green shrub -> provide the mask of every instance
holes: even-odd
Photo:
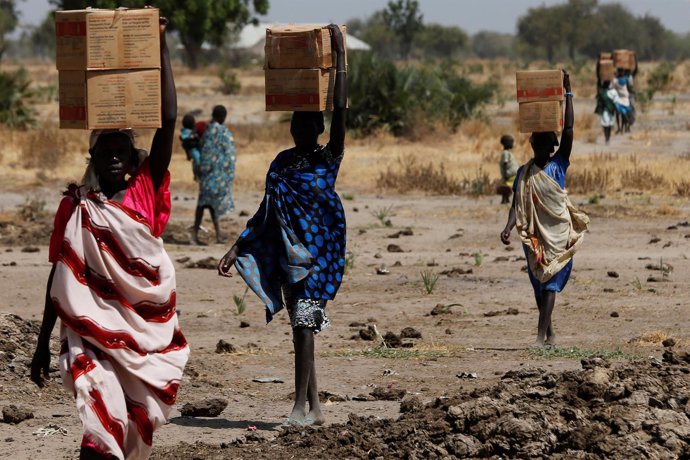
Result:
[[[348,79],[349,95],[353,102],[349,110],[348,118],[350,127],[365,135],[369,134],[379,129],[384,129],[397,136],[413,136],[417,133],[431,130],[439,124],[451,129],[456,129],[462,121],[478,114],[483,104],[489,102],[495,94],[497,86],[494,82],[482,85],[478,85],[457,74],[452,64],[443,64],[439,66],[406,66],[399,68],[391,61],[377,56],[371,53],[356,53],[350,59]]]
[[[236,74],[232,71],[224,67],[219,70],[219,77],[221,81],[220,91],[226,95],[230,95],[239,93],[241,86]]]
[[[660,63],[648,76],[647,81],[647,87],[637,93],[637,99],[640,103],[641,109],[644,113],[652,101],[655,94],[666,89],[673,79],[673,73],[676,67],[675,63],[668,61]]]
[[[8,126],[14,128],[24,129],[36,123],[34,116],[36,112],[27,105],[27,100],[34,96],[29,87],[30,83],[25,69],[21,68],[14,72],[0,72],[0,123]]]

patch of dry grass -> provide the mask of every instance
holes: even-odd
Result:
[[[442,130],[414,133],[415,141],[395,138],[383,131],[367,138],[348,138],[346,155],[338,182],[339,189],[351,192],[370,192],[384,188],[396,192],[413,189],[434,193],[494,193],[492,184],[499,178],[498,158],[502,149],[498,140],[503,133],[512,133],[516,140],[514,151],[520,164],[532,157],[527,135],[517,135],[514,72],[523,65],[506,60],[481,61],[466,63],[468,78],[480,82],[492,79],[499,83],[502,100],[486,109],[486,119],[466,120],[454,134]],[[217,89],[219,82],[215,68],[192,71],[177,65],[175,69],[181,116],[188,110],[203,108],[201,119],[206,118],[212,106],[219,102],[226,104],[231,115],[230,125],[238,147],[237,190],[262,190],[268,166],[278,152],[293,145],[284,114],[263,113],[263,73],[260,68],[237,71],[243,88],[239,95],[228,98],[219,96]],[[664,147],[685,142],[689,131],[660,125],[660,129],[639,130],[626,138],[630,140],[624,150],[612,155],[574,153],[567,186],[574,193],[586,194],[623,191],[643,191],[685,197],[690,196],[690,162],[681,155],[659,155]],[[51,100],[39,106],[40,128],[20,132],[0,128],[4,143],[0,147],[0,175],[6,184],[36,186],[57,181],[61,183],[79,180],[84,170],[88,135],[85,131],[57,129],[57,104]],[[576,127],[576,149],[595,140],[602,133],[596,118],[590,111],[588,91],[594,87],[594,70],[585,65],[573,77],[573,86],[577,94]],[[171,167],[174,188],[196,190],[191,169],[180,143],[176,141]],[[31,64],[28,73],[41,85],[50,85],[57,77],[52,64]],[[670,91],[687,91],[689,62],[678,64]],[[690,105],[679,101],[675,109],[677,117],[689,113]],[[152,132],[144,132],[137,142],[145,149],[150,145]],[[643,63],[638,81],[642,81],[655,64]],[[529,68],[550,68],[546,62],[532,62]],[[327,142],[327,132],[320,141]]]

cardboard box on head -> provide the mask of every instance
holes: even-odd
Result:
[[[318,111],[333,110],[333,90],[336,73],[335,69],[265,69],[266,111]]]
[[[271,27],[266,30],[265,55],[265,69],[303,69],[320,68],[325,69],[335,67],[336,63],[332,51],[331,33],[325,26],[315,25],[289,25]],[[340,26],[345,46],[347,50],[346,27]]]
[[[615,68],[613,60],[600,60],[599,63],[599,79],[602,81],[612,81],[615,77]]]
[[[127,69],[160,68],[160,43],[159,10],[154,8],[128,9],[108,10],[94,9],[59,11],[55,12],[56,44],[56,66],[58,70],[116,70]]]
[[[558,132],[562,130],[563,126],[563,111],[562,102],[558,101],[548,101],[544,102],[531,102],[519,104],[519,131],[522,133],[545,132]]]
[[[561,101],[564,99],[563,78],[563,72],[557,69],[555,70],[541,70],[517,71],[516,74],[517,99],[518,103],[531,102]]]
[[[613,60],[614,64],[617,69],[632,70],[636,67],[636,57],[633,51],[622,49],[613,51]]]
[[[162,127],[160,69],[148,69],[147,70],[125,71],[120,70],[106,71],[60,71],[59,76],[60,128],[83,129],[134,128],[157,128]]]
[[[56,65],[59,71],[59,83],[60,127],[78,129],[133,128],[161,128],[160,35],[159,12],[156,8],[107,10],[91,9],[56,12]]]

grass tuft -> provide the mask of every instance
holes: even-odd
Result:
[[[421,272],[421,275],[423,283],[426,294],[432,294],[439,279],[439,274],[434,272],[431,270],[425,270]]]
[[[360,357],[367,358],[392,359],[426,359],[446,357],[457,357],[461,356],[461,349],[439,345],[432,346],[409,348],[398,348],[370,347],[362,349],[343,349],[325,353],[321,356],[330,356],[346,358]]]

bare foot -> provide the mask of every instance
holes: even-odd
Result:
[[[190,237],[190,245],[195,246],[206,246],[207,244],[199,240],[197,235],[192,234]]]
[[[325,423],[325,419],[319,407],[316,409],[312,409],[306,416],[305,420],[305,424],[315,425],[320,426]]]
[[[301,426],[305,425],[307,415],[304,407],[300,407],[296,405],[293,408],[287,419],[286,423],[292,425]]]
[[[551,347],[555,347],[556,345],[556,338],[555,334],[549,334],[551,335],[547,335],[547,338],[545,342],[546,345]]]

